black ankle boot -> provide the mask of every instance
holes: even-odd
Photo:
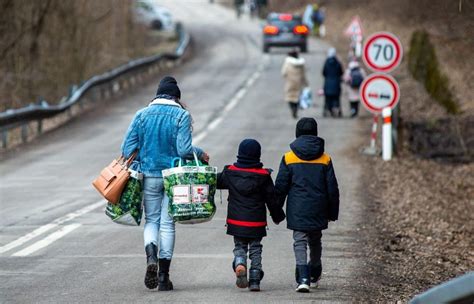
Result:
[[[296,291],[299,292],[309,292],[310,284],[310,267],[307,265],[297,265],[296,268],[296,276],[297,286]]]
[[[248,286],[247,271],[247,262],[245,257],[237,256],[239,257],[235,257],[232,266],[236,276],[236,286],[240,288],[247,288]]]
[[[264,273],[263,270],[255,269],[250,269],[249,278],[249,287],[250,291],[260,291],[260,282],[263,278],[264,277]]]
[[[171,260],[165,259],[159,259],[159,286],[158,290],[161,291],[168,291],[173,290],[173,285],[169,278],[169,271]]]
[[[150,289],[154,289],[158,286],[157,265],[158,258],[157,257],[157,247],[155,244],[151,243],[146,246],[145,249],[146,254],[147,258],[147,264],[146,273],[144,281],[146,287]]]

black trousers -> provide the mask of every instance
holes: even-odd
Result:
[[[351,113],[351,117],[353,117],[357,116],[359,111],[359,107],[360,101],[356,100],[358,101],[350,101]]]
[[[324,109],[325,111],[329,111],[332,115],[336,115],[342,116],[342,112],[340,102],[340,95],[326,95],[325,98],[325,105]],[[337,113],[334,112],[337,108],[339,112]]]
[[[262,270],[262,253],[263,245],[261,244],[262,238],[246,238],[238,237],[234,236],[234,244],[235,246],[233,252],[235,257],[241,257],[247,260],[247,253],[249,253],[249,257],[251,261],[251,269],[255,269]]]
[[[299,106],[298,103],[291,102],[287,102],[289,103],[289,108],[290,106],[291,113],[294,118],[297,118],[298,106]]]

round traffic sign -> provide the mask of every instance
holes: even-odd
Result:
[[[370,36],[365,43],[363,53],[363,59],[366,65],[372,70],[378,72],[389,72],[396,68],[400,64],[403,55],[403,51],[401,43],[395,35],[387,32],[379,32]]]
[[[362,102],[368,111],[376,114],[381,113],[384,108],[389,107],[393,109],[398,103],[400,96],[400,92],[399,85],[393,77],[387,74],[379,73],[375,73],[370,75],[361,83],[360,94]]]

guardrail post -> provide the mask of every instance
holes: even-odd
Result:
[[[40,134],[42,133],[43,128],[42,119],[40,119],[39,121],[38,119],[37,129],[37,133]]]
[[[2,146],[5,150],[7,148],[8,144],[8,130],[4,130],[2,133]]]
[[[113,94],[117,93],[120,89],[120,85],[118,81],[116,81],[115,83],[114,81],[112,88]]]
[[[28,138],[28,124],[23,124],[21,130],[21,138],[23,143],[26,143]]]

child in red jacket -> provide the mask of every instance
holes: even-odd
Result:
[[[234,256],[233,267],[237,279],[236,283],[239,288],[248,288],[252,291],[260,291],[260,283],[264,273],[262,269],[262,239],[266,234],[266,208],[268,207],[273,221],[277,224],[284,220],[285,216],[275,197],[274,184],[270,175],[271,170],[263,169],[263,165],[260,161],[261,147],[257,141],[252,139],[245,139],[240,144],[236,163],[225,167],[217,177],[217,189],[229,189],[228,202],[227,225],[227,234],[234,236]],[[249,273],[249,279],[247,279],[247,252],[251,261],[251,265]]]

